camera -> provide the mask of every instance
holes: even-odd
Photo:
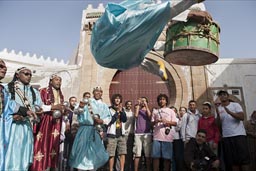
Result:
[[[165,127],[165,134],[168,135],[169,134],[171,129],[169,128],[171,127]]]
[[[195,160],[194,163],[193,168],[194,168],[198,171],[205,171],[209,169],[209,158],[208,157],[204,157],[206,158]]]

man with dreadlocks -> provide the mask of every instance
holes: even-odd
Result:
[[[0,169],[1,171],[8,170],[15,170],[6,168],[6,162],[7,164],[10,160],[10,156],[8,156],[7,152],[9,145],[10,135],[14,136],[13,135],[13,132],[10,131],[12,127],[13,119],[13,117],[18,116],[15,114],[23,115],[21,116],[31,115],[32,113],[27,110],[19,105],[13,100],[10,100],[9,95],[5,87],[0,84]],[[4,61],[0,59],[0,80],[2,80],[5,76],[7,69],[7,68]],[[21,147],[21,146],[22,145],[18,146]]]
[[[22,170],[26,171],[33,162],[33,134],[31,122],[34,118],[34,121],[37,117],[35,113],[32,113],[32,116],[24,115],[16,112],[13,116],[13,120],[10,131],[9,141],[9,145],[6,154],[8,158],[5,162],[5,170]],[[35,112],[35,105],[41,106],[42,102],[40,96],[39,91],[33,88],[30,84],[31,79],[32,75],[31,70],[25,67],[17,69],[13,77],[13,80],[7,85],[8,93],[12,100],[13,100],[21,106],[28,110]]]
[[[61,126],[62,120],[61,116],[58,116],[54,114],[57,111],[61,112],[61,114],[65,114],[65,108],[63,104],[64,99],[63,95],[61,91],[61,82],[62,80],[60,76],[53,74],[50,78],[48,87],[41,89],[40,92],[43,103],[51,108],[51,111],[47,112],[44,112],[44,114],[41,118],[41,122],[37,126],[35,135],[34,152],[34,162],[30,170],[35,171],[56,170],[58,165],[59,156],[60,136]]]

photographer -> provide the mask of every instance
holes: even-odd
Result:
[[[135,119],[134,142],[133,150],[134,156],[134,171],[139,171],[139,163],[142,156],[142,151],[144,151],[144,153],[146,160],[147,171],[151,171],[151,158],[150,158],[152,142],[151,123],[150,121],[151,117],[151,112],[148,105],[148,100],[146,97],[142,97],[138,99],[138,104],[135,105],[135,110],[134,115]]]
[[[219,161],[217,157],[206,143],[206,134],[207,134],[205,130],[202,129],[197,131],[196,137],[195,139],[193,138],[189,141],[185,148],[184,159],[185,157],[185,162],[188,168],[188,170],[197,171],[213,171],[218,169],[219,165]]]
[[[175,126],[177,125],[176,120],[177,120],[175,112],[171,109],[167,107],[168,101],[168,97],[164,94],[159,94],[157,98],[158,106],[159,104],[159,109],[157,109],[153,110],[152,117],[151,121],[154,127],[152,153],[154,171],[158,171],[159,169],[159,159],[162,158],[164,159],[164,167],[165,171],[169,171],[170,170],[170,166],[172,155],[173,150],[172,149],[173,133],[171,129],[171,126]]]

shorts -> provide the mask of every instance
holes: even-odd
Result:
[[[109,154],[110,157],[116,156],[115,155],[117,149],[117,155],[123,155],[127,154],[126,141],[126,140],[125,136],[121,136],[117,138],[112,138],[108,137],[107,140],[107,150]]]
[[[137,135],[135,133],[134,139],[134,143],[133,152],[135,155],[135,157],[141,157],[142,150],[144,150],[145,157],[151,157],[152,140],[152,136],[151,134]]]
[[[225,163],[227,166],[238,165],[245,165],[250,163],[250,159],[248,147],[246,136],[242,135],[238,136],[230,137],[227,137],[222,139],[223,146],[224,158]]]
[[[173,146],[172,142],[170,142],[154,140],[153,142],[152,149],[152,153],[151,157],[154,158],[162,158],[170,160],[172,159],[173,151]]]

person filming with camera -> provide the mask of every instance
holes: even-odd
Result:
[[[211,149],[206,142],[207,133],[206,130],[202,129],[200,129],[197,131],[196,138],[189,139],[189,141],[185,148],[184,155],[185,162],[188,169],[188,170],[193,171],[217,171],[219,167],[219,163],[220,163],[217,157]]]
[[[161,94],[157,96],[157,100],[159,107],[158,109],[153,110],[151,121],[154,127],[153,136],[152,154],[154,171],[158,171],[159,169],[159,160],[161,157],[164,161],[164,169],[165,171],[169,171],[170,170],[170,166],[172,155],[173,149],[172,145],[173,137],[173,133],[171,127],[172,126],[176,126],[177,124],[176,120],[177,120],[175,112],[171,109],[167,107],[168,102],[169,100],[166,94]]]

